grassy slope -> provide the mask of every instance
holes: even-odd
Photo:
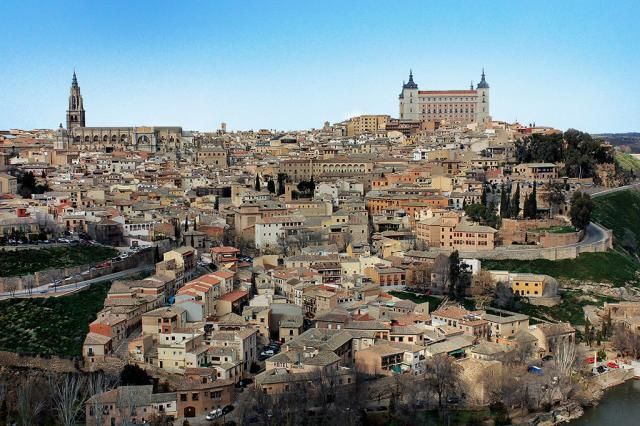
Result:
[[[111,247],[95,246],[72,245],[70,246],[51,247],[47,248],[0,252],[0,276],[15,276],[24,275],[51,268],[56,268],[69,267],[93,263],[105,260],[114,256],[119,252]]]
[[[595,198],[595,208],[593,212],[593,220],[612,230],[616,239],[620,242],[622,240],[627,229],[634,233],[637,241],[640,241],[640,191],[636,190],[627,190],[610,194]]]
[[[76,356],[81,355],[83,341],[88,331],[89,323],[95,319],[98,311],[102,309],[110,283],[94,284],[87,289],[71,295],[58,297],[23,299],[13,299],[0,301],[0,324],[3,324],[3,332],[0,336],[0,350],[41,354]]]
[[[640,191],[628,190],[594,198],[595,206],[593,214],[593,220],[612,230],[615,236],[616,248],[606,253],[584,253],[576,259],[553,261],[539,259],[531,261],[509,260],[486,260],[482,262],[483,269],[496,269],[509,270],[515,272],[527,272],[548,274],[557,278],[587,280],[601,282],[610,282],[617,286],[621,286],[628,282],[637,282],[636,274],[640,267],[640,263],[618,246],[627,229],[634,233],[637,241],[640,241]]]
[[[553,321],[559,321],[568,322],[575,325],[585,325],[585,317],[583,307],[587,305],[596,305],[600,306],[605,302],[613,302],[615,299],[602,297],[596,298],[581,298],[582,293],[578,290],[573,291],[565,291],[562,295],[562,299],[561,304],[551,307],[532,305],[523,301],[520,302],[519,309],[514,309],[521,313],[532,316]]]
[[[637,158],[625,153],[617,152],[615,156],[616,161],[622,169],[627,170],[640,171],[640,159]]]
[[[390,291],[387,293],[400,299],[405,299],[410,300],[418,304],[426,302],[430,303],[429,304],[429,312],[434,312],[441,303],[443,299],[434,296],[401,291]],[[475,309],[475,302],[471,299],[465,299],[463,303],[464,307],[471,310]]]
[[[525,272],[546,274],[558,278],[586,280],[600,282],[610,282],[617,286],[622,286],[628,281],[633,281],[640,265],[625,253],[619,250],[614,250],[604,253],[583,253],[578,258],[553,261],[543,259],[531,260],[482,260],[482,269],[495,270],[508,270],[512,272]]]

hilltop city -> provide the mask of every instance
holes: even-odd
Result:
[[[640,306],[639,277],[640,194],[636,189],[640,158],[607,137],[531,123],[507,122],[492,116],[490,94],[501,86],[479,67],[477,73],[455,90],[426,89],[418,69],[397,77],[399,92],[386,94],[399,113],[363,115],[305,130],[229,130],[224,122],[213,132],[184,129],[174,123],[134,124],[130,127],[92,127],[91,99],[83,99],[80,75],[72,74],[68,99],[60,99],[60,125],[51,129],[9,129],[0,131],[0,310],[1,424],[176,425],[225,424],[555,424],[581,416],[584,408],[597,402],[605,389],[640,374]]]

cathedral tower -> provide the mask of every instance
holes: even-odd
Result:
[[[67,130],[79,127],[85,127],[85,111],[83,105],[83,100],[80,92],[80,88],[77,81],[76,75],[74,70],[70,92],[68,109],[66,116]]]

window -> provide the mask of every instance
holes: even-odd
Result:
[[[187,401],[187,395],[186,393],[182,393],[181,395],[180,393],[180,401],[184,401],[183,402]]]
[[[199,399],[199,393],[192,393],[192,401],[198,401]]]

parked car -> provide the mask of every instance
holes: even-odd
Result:
[[[446,401],[447,401],[448,404],[457,404],[460,402],[460,398],[456,396],[449,396]]]
[[[222,414],[225,415],[233,411],[235,407],[232,405],[228,405],[222,408]]]
[[[216,419],[223,415],[222,409],[218,409],[215,409],[209,412],[205,417],[206,420],[211,421]]]
[[[239,386],[244,388],[253,383],[253,380],[248,378],[244,379],[242,379],[237,383]]]
[[[261,352],[261,355],[272,356],[276,353],[271,349],[268,349]]]

